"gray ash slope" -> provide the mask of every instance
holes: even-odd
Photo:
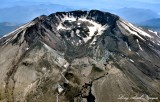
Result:
[[[14,102],[20,101],[35,102],[82,102],[80,101],[89,102],[114,102],[124,102],[124,100],[119,100],[118,97],[122,94],[129,97],[137,95],[139,96],[143,95],[155,97],[160,97],[160,38],[156,32],[150,31],[137,27],[115,15],[105,12],[94,10],[89,11],[58,12],[47,16],[44,15],[36,18],[32,21],[22,26],[0,39],[0,81],[1,85],[0,92],[0,101],[5,102],[5,101]],[[148,102],[151,100],[144,98],[141,102]],[[129,102],[139,102],[139,100],[131,100],[130,98]],[[160,101],[160,100],[153,100],[156,102]]]

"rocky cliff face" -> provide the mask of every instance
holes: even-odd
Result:
[[[83,11],[61,12],[55,13],[48,16],[43,15],[24,25],[0,39],[0,101],[3,102],[77,102],[124,102],[124,99],[118,99],[121,95],[128,97],[140,96],[145,95],[142,99],[138,100],[134,99],[129,99],[125,101],[132,102],[150,102],[147,96],[159,98],[152,101],[159,102],[160,100],[160,38],[155,32],[149,31],[135,26],[115,15],[105,12],[94,10],[90,11]]]

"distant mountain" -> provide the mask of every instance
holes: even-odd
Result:
[[[21,24],[25,23],[36,17],[44,14],[47,15],[51,13],[53,13],[59,11],[69,11],[73,10],[68,7],[63,5],[55,4],[36,4],[34,5],[20,6],[16,6],[8,8],[0,8],[0,22],[3,22],[1,23],[0,24],[0,37],[5,34],[10,32],[16,28]],[[9,22],[14,22],[18,23],[18,24],[8,23]]]
[[[145,29],[147,29],[155,31],[160,33],[160,27],[151,26],[145,25],[137,25]]]
[[[160,32],[160,18],[155,18],[153,19],[147,20],[143,22],[141,22],[138,24],[136,24],[145,28],[149,29]]]
[[[136,24],[147,20],[160,17],[160,15],[159,15],[155,12],[151,10],[147,9],[133,8],[120,8],[122,9],[110,10],[111,12],[120,16],[128,21],[129,21]]]
[[[8,33],[16,29],[20,24],[11,23],[7,22],[4,22],[0,23],[0,37],[3,36],[3,35]]]
[[[0,22],[5,22],[3,21],[12,22],[21,23],[25,23],[36,17],[45,14],[43,15],[48,15],[48,14],[60,11],[69,11],[73,9],[70,9],[70,7],[62,5],[56,4],[34,4],[36,5],[20,6],[16,6],[8,8],[1,8],[0,11]]]
[[[148,25],[156,27],[160,27],[160,18],[155,18],[153,19],[147,20],[143,22],[139,23],[142,25]]]

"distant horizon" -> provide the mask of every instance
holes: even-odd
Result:
[[[83,10],[91,10],[93,9],[110,12],[118,15],[126,19],[130,19],[130,16],[128,16],[133,14],[128,14],[131,12],[129,11],[123,11],[119,12],[119,9],[132,9],[134,15],[134,11],[136,16],[140,15],[137,13],[136,12],[146,12],[141,15],[144,16],[148,16],[147,12],[151,15],[148,15],[152,17],[149,18],[159,18],[160,16],[160,10],[159,12],[160,7],[157,5],[160,5],[160,1],[154,0],[123,0],[123,3],[122,1],[112,0],[87,0],[89,1],[83,0],[78,1],[74,0],[68,0],[70,1],[62,0],[53,0],[55,1],[49,0],[5,0],[0,0],[0,22],[22,23],[28,22],[38,16],[43,15],[48,15],[52,13],[63,11]],[[122,15],[127,12],[127,16],[124,16]]]
[[[160,1],[154,0],[123,0],[123,3],[122,1],[112,0],[91,0],[93,1],[87,0],[89,1],[83,0],[78,1],[74,0],[68,0],[70,1],[62,0],[53,0],[55,1],[49,0],[44,0],[46,1],[42,0],[0,0],[0,8],[8,8],[16,6],[26,6],[40,4],[57,4],[61,5],[68,6],[81,9],[81,8],[94,9],[115,9],[122,8],[126,7],[137,8],[149,9],[159,13],[160,11],[158,10],[154,10],[157,9],[155,8],[160,9],[160,7],[156,6],[156,5],[160,4]]]

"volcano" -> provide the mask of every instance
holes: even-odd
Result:
[[[10,33],[0,38],[0,93],[0,101],[3,102],[76,102],[148,102],[152,101],[160,102],[160,36],[158,36],[156,32],[137,27],[134,25],[113,14],[96,10],[92,10],[90,11],[82,11],[60,12],[54,13],[48,16],[44,15],[40,16],[18,28]],[[140,97],[140,100],[135,98]]]

